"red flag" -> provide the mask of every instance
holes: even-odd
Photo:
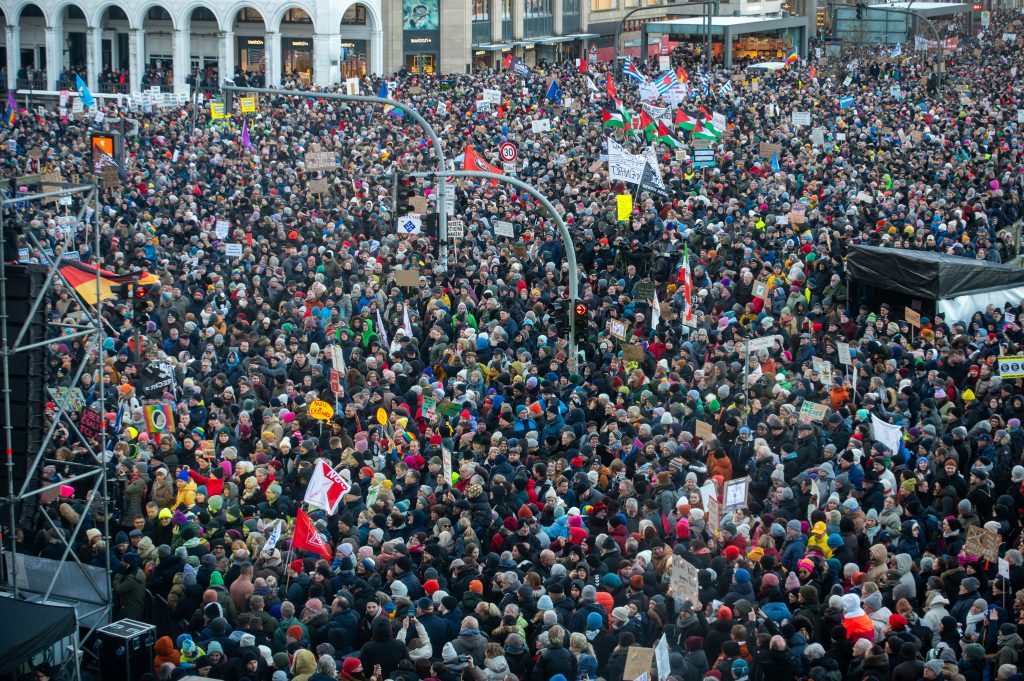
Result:
[[[510,68],[512,62],[513,56],[512,52],[508,52],[505,57],[503,61],[503,68],[506,69]]]
[[[589,74],[590,72],[589,63],[586,57],[584,57],[579,60],[579,73],[584,74]]]
[[[614,100],[618,100],[617,94],[617,90],[612,77],[611,73],[608,72],[606,80],[606,91],[610,99]]]
[[[468,171],[489,172],[497,174],[503,174],[501,169],[489,163],[478,154],[473,147],[467,146],[465,150],[464,157],[463,170]],[[491,180],[492,186],[496,187],[498,184],[498,180]]]
[[[333,552],[330,546],[316,531],[310,518],[301,508],[297,516],[292,544],[293,548],[307,550],[318,554],[329,560],[333,558]]]

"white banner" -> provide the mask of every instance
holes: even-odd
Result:
[[[668,126],[672,124],[669,112],[670,111],[669,107],[660,107],[654,106],[646,102],[643,102],[642,107],[643,111],[647,113],[650,118],[655,121],[664,120]]]
[[[894,454],[899,451],[900,443],[902,436],[902,430],[900,426],[890,424],[882,420],[872,413],[872,435],[875,440],[882,443],[888,447],[890,451]]]
[[[612,139],[608,139],[609,169],[609,179],[625,181],[634,184],[639,184],[642,178],[646,159],[644,155],[630,153],[621,145]]]

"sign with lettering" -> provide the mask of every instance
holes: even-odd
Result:
[[[333,169],[337,167],[337,163],[336,156],[334,152],[316,150],[306,153],[304,157],[305,169],[308,172],[327,170]]]
[[[815,421],[819,422],[823,420],[828,409],[827,405],[808,401],[804,401],[799,412],[798,417],[801,422],[808,423]]]

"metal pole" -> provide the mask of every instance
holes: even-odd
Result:
[[[531,185],[511,176],[488,172],[466,171],[445,171],[443,175],[459,177],[494,180],[512,185],[519,189],[528,193],[539,201],[555,221],[566,252],[566,260],[570,271],[568,284],[570,301],[569,311],[572,312],[574,303],[579,299],[578,282],[578,272],[575,249],[571,235],[564,221],[545,195]],[[575,339],[575,314],[570,314],[569,322],[570,328],[569,346],[572,365],[578,360]],[[410,173],[410,175],[420,177],[438,176],[439,172],[428,172]]]
[[[241,93],[248,92],[280,96],[316,98],[392,106],[408,114],[424,131],[431,140],[437,160],[438,171],[435,175],[435,192],[437,193],[438,219],[439,258],[443,264],[447,262],[447,221],[445,179],[447,164],[439,137],[433,128],[413,106],[398,101],[371,96],[351,95],[337,93],[294,90],[281,90],[269,88],[244,88],[229,83],[221,87],[225,91]]]
[[[0,255],[0,352],[2,359],[4,418],[4,441],[8,482],[7,486],[9,513],[11,549],[8,559],[12,562],[10,570],[14,599],[19,598],[17,559],[17,540],[16,529],[17,519],[14,483],[13,438],[13,429],[10,402],[11,391],[10,384],[10,357],[7,326],[8,314],[7,306],[6,263],[8,259],[7,235],[4,214],[5,204],[0,209],[0,247],[3,251]]]

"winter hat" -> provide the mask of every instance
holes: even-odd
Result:
[[[941,659],[934,659],[924,663],[924,667],[931,670],[938,678],[943,672],[943,663]]]
[[[603,625],[603,621],[600,614],[595,612],[592,612],[588,614],[586,622],[586,629],[591,630],[597,630],[601,629]]]
[[[737,584],[750,583],[750,572],[743,568],[740,568],[735,571],[734,576],[734,580]]]
[[[739,549],[733,545],[728,545],[724,550],[724,555],[725,559],[729,561],[734,561],[738,559],[740,554]]]
[[[286,631],[287,635],[296,640],[302,640],[303,636],[303,629],[298,625],[291,625]]]
[[[611,612],[612,619],[618,622],[624,623],[628,622],[629,618],[629,610],[624,607],[620,606],[613,608],[612,613]]]
[[[592,585],[587,585],[582,589],[581,596],[581,601],[587,603],[591,603],[595,602],[597,592],[596,588]]]
[[[347,657],[342,664],[342,671],[347,674],[353,674],[361,665],[361,660],[357,657]]]
[[[790,572],[787,577],[785,584],[785,591],[788,592],[802,588],[799,579],[799,578],[795,572]]]
[[[878,591],[863,598],[862,602],[874,612],[880,611],[883,605],[882,600],[882,596]]]

